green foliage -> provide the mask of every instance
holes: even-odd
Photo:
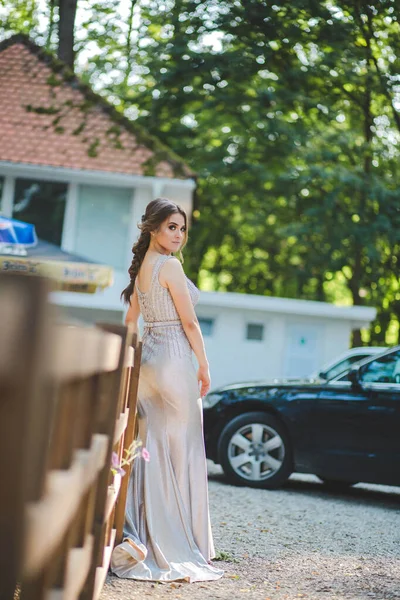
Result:
[[[3,0],[0,4],[0,29],[3,33],[2,37],[7,37],[11,33],[24,33],[29,36],[33,28],[38,33],[41,12],[38,7],[38,3],[34,0],[15,0],[9,1]]]
[[[91,143],[88,149],[88,156],[92,158],[93,158],[97,157],[98,153],[98,147],[100,142],[99,138],[95,138]]]
[[[238,560],[234,558],[233,557],[230,553],[222,550],[218,550],[213,560],[215,561],[234,562],[238,562]]]
[[[198,175],[197,199],[186,265],[203,288],[372,305],[378,306],[378,316],[369,333],[356,334],[354,342],[392,343],[397,340],[400,311],[398,268],[400,253],[400,189],[399,180],[400,102],[398,94],[400,31],[395,0],[318,2],[314,0],[273,1],[257,0],[134,0],[79,1],[76,33],[77,73],[96,90],[101,90],[115,106],[183,157]],[[35,3],[19,2],[15,11],[7,0],[0,30],[27,30],[37,42],[45,35],[38,24],[50,16],[50,2],[41,18]],[[118,130],[109,132],[110,142],[118,144]],[[147,174],[154,174],[154,161],[148,161]]]

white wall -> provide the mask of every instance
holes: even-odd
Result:
[[[333,319],[326,321],[326,334],[323,339],[322,350],[322,354],[319,369],[324,364],[336,358],[339,353],[343,350],[343,351],[349,348],[351,340],[352,323],[348,321],[343,322],[338,320]]]
[[[193,203],[193,191],[189,189],[182,187],[178,187],[172,183],[170,184],[167,183],[163,186],[161,195],[171,200],[181,206],[185,211],[190,219]]]
[[[271,319],[271,315],[258,311],[251,311],[205,307],[199,307],[196,311],[199,317],[211,318],[215,319],[212,336],[205,336],[205,341],[207,353],[210,364],[213,386],[243,380],[260,379],[274,376],[279,366],[275,356],[280,352],[279,348],[271,352],[273,340],[278,347],[282,344],[282,338],[280,330],[282,326],[282,320],[276,319]],[[246,340],[246,322],[264,324],[264,341]]]
[[[302,325],[305,331],[309,328],[315,328],[319,333],[316,351],[315,369],[319,367],[349,347],[351,328],[351,322],[334,319],[325,319],[250,310],[204,306],[199,304],[196,311],[199,318],[215,318],[212,336],[205,336],[205,343],[211,371],[212,388],[236,382],[277,378],[293,375],[287,372],[288,334],[291,325]],[[260,341],[246,339],[246,323],[264,323],[264,339]]]

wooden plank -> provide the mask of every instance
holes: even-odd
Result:
[[[129,415],[129,409],[127,408],[125,412],[120,414],[120,416],[117,421],[116,424],[114,435],[114,445],[121,440],[121,438],[125,431],[128,423]]]
[[[124,373],[127,349],[131,346],[132,331],[125,327],[119,327],[104,325],[104,329],[108,331],[112,330],[121,335],[122,341],[119,365],[117,372],[106,374],[102,377],[101,394],[102,400],[97,431],[109,434],[111,439],[108,458],[111,462],[116,421],[122,411],[118,409],[122,404],[125,385]],[[99,565],[103,562],[104,546],[104,532],[109,528],[117,494],[109,488],[109,470],[104,468],[99,475],[98,486],[98,492],[96,496],[95,517],[95,529],[94,565]],[[92,599],[95,585],[96,570],[92,568],[87,580],[82,597],[86,600]]]
[[[120,490],[122,477],[118,473],[114,477],[114,483],[108,487],[106,505],[105,509],[104,522],[108,521],[115,506]]]
[[[130,359],[131,353],[130,348],[132,347],[133,331],[132,327],[130,326],[106,323],[97,323],[97,325],[103,332],[107,332],[110,335],[118,335],[122,340],[125,347],[121,348],[120,357],[118,368],[120,372],[120,380],[118,396],[118,412],[120,413],[124,412],[125,407],[124,403],[126,388],[126,373],[127,369],[125,368],[126,362]]]
[[[54,375],[58,381],[70,380],[79,377],[87,377],[98,372],[115,371],[118,367],[120,358],[121,338],[115,334],[103,332],[95,327],[81,327],[65,325],[57,325],[55,332],[55,344],[52,368]]]
[[[92,442],[89,450],[85,450],[79,449],[75,451],[75,459],[80,462],[83,468],[83,490],[87,489],[92,483],[97,476],[99,471],[104,467],[106,460],[108,448],[109,440],[108,436],[101,434],[94,434],[92,437]]]
[[[23,558],[24,512],[25,501],[39,495],[45,472],[45,458],[49,423],[47,419],[47,401],[42,398],[46,365],[47,331],[48,318],[46,300],[48,287],[46,282],[38,278],[28,278],[21,275],[2,273],[0,277],[0,304],[1,324],[0,347],[0,476],[1,485],[0,512],[0,598],[12,598]]]
[[[128,391],[128,399],[129,417],[127,426],[124,437],[123,451],[129,449],[135,437],[135,432],[137,405],[137,399],[139,378],[141,359],[142,343],[137,341],[137,336],[134,334],[132,343],[135,344],[134,361],[133,367],[130,370],[130,381]],[[127,496],[131,469],[132,469],[132,462],[126,469],[126,475],[122,480],[120,492],[116,504],[114,519],[114,526],[116,530],[116,544],[121,544],[123,537],[123,530],[125,519],[126,500]]]
[[[39,569],[60,541],[64,532],[73,518],[80,500],[105,464],[109,441],[108,435],[96,434],[93,438],[91,450],[77,450],[73,466],[68,470],[51,471],[48,476],[46,484],[47,492],[42,501],[28,505],[26,511],[26,531],[25,552],[26,556],[24,570],[25,576],[30,576]],[[120,482],[117,475],[117,488],[119,492]]]
[[[135,350],[133,346],[130,346],[126,355],[124,367],[133,367],[135,359]]]
[[[53,552],[59,545],[69,525],[72,521],[82,496],[82,475],[84,471],[80,463],[75,463],[72,468],[67,471],[52,472],[51,477],[48,481],[49,491],[41,501],[27,505],[25,522],[26,530],[24,553],[25,554],[23,571],[24,577],[30,577],[36,573],[42,568]]]
[[[93,550],[94,537],[90,534],[86,538],[84,546],[70,549],[67,561],[66,576],[64,588],[51,589],[47,594],[46,600],[78,600],[82,589],[90,569]]]
[[[110,535],[109,545],[105,547],[104,551],[103,560],[103,566],[97,567],[96,571],[94,589],[93,600],[98,600],[105,582],[111,559],[111,556],[114,546],[116,532],[114,528]]]

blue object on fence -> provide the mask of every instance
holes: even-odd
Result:
[[[0,244],[17,245],[28,247],[36,246],[37,242],[37,237],[34,225],[6,217],[0,216]]]

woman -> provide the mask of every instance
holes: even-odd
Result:
[[[115,548],[112,557],[112,570],[118,577],[167,582],[182,580],[191,582],[219,579],[224,573],[210,564],[214,551],[208,508],[207,476],[202,426],[202,398],[210,388],[209,369],[200,328],[193,308],[198,299],[199,292],[193,283],[185,277],[180,261],[172,253],[180,254],[187,240],[187,220],[185,212],[173,202],[161,198],[150,202],[142,219],[140,236],[133,248],[133,260],[129,270],[130,283],[121,295],[129,305],[126,321],[136,326],[141,312],[144,321],[143,348],[138,397],[139,438],[150,453],[150,462],[136,461],[129,487],[123,543]],[[199,364],[197,376],[192,361],[192,350]]]

